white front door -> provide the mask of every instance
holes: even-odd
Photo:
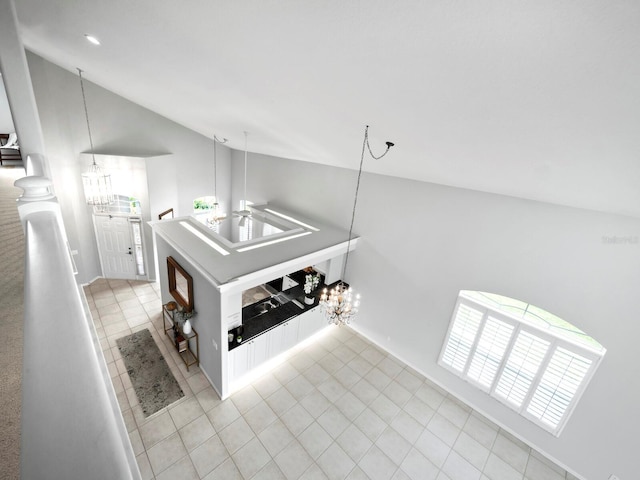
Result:
[[[94,219],[99,252],[103,271],[104,278],[125,279],[136,279],[136,270],[130,224],[127,217],[106,215],[94,215]]]

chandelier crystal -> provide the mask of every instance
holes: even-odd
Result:
[[[354,295],[352,288],[347,286],[343,283],[339,283],[336,287],[328,292],[325,287],[320,298],[320,304],[330,323],[340,326],[349,325],[352,319],[357,315],[360,302],[360,294]]]
[[[329,292],[325,288],[320,298],[320,308],[327,318],[329,322],[339,326],[349,325],[358,313],[360,302],[360,295],[353,292],[352,288],[341,281],[336,287]],[[386,155],[394,143],[390,142],[386,142],[386,150],[379,156],[375,156],[371,150],[368,139],[368,130],[369,126],[366,126],[354,198],[351,222],[349,230],[347,246],[342,274],[342,281],[345,277],[348,261],[359,190],[365,151],[366,148],[373,159],[377,160],[380,159]]]

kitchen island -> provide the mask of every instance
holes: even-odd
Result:
[[[268,359],[278,355],[329,324],[317,306],[323,285],[314,291],[316,298],[313,305],[305,305],[303,298],[304,269],[312,268],[322,275],[323,283],[331,285],[339,281],[347,248],[355,249],[358,238],[348,241],[348,232],[273,205],[250,206],[252,217],[242,225],[236,217],[225,220],[227,232],[223,235],[222,228],[214,229],[191,217],[149,222],[153,229],[163,304],[172,300],[167,273],[163,266],[169,256],[191,277],[195,315],[190,320],[200,337],[200,369],[220,396],[225,399],[238,387],[240,378]],[[241,342],[236,341],[240,325],[243,333]],[[229,341],[230,332],[234,337]]]

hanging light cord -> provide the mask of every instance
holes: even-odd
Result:
[[[365,129],[364,137],[360,162],[354,199],[351,221],[349,229],[347,248],[344,265],[343,264],[342,280],[344,280],[346,272],[349,257],[350,245],[352,238],[352,234],[355,217],[357,203],[362,170],[365,153],[366,148],[373,159],[378,160],[384,157],[388,153],[390,148],[395,144],[388,141],[386,143],[386,150],[381,155],[377,156],[374,155],[371,149],[368,137],[368,130],[369,126],[367,125]]]
[[[214,160],[214,192],[215,202],[218,203],[217,190],[217,162],[216,147],[216,143],[220,143],[223,144],[229,141],[225,138],[221,139],[223,140],[218,139],[216,135],[214,133],[214,150],[213,154]]]
[[[245,144],[244,167],[244,191],[243,206],[242,210],[243,212],[247,210],[247,201],[246,197],[247,187],[247,155],[248,157],[247,148],[247,142],[248,132],[244,131],[245,140]]]
[[[87,106],[83,81],[82,72],[81,68],[77,68],[79,75],[82,95],[85,115],[90,144],[92,157],[93,165],[96,165],[95,158],[94,150],[91,131]]]

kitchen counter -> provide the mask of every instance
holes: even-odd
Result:
[[[234,337],[233,341],[229,343],[228,349],[231,350],[243,344],[289,320],[319,305],[319,300],[325,287],[330,290],[336,286],[339,282],[328,285],[321,284],[311,295],[315,298],[314,304],[308,305],[304,303],[305,294],[303,289],[304,279],[303,274],[301,284],[281,293],[288,297],[296,300],[304,308],[301,308],[292,301],[283,304],[258,316],[254,316],[253,309],[256,304],[245,307],[242,312],[242,326],[229,330],[229,333],[233,333]],[[242,343],[237,342],[238,328],[243,328],[242,335]],[[298,281],[293,273],[291,277]]]

